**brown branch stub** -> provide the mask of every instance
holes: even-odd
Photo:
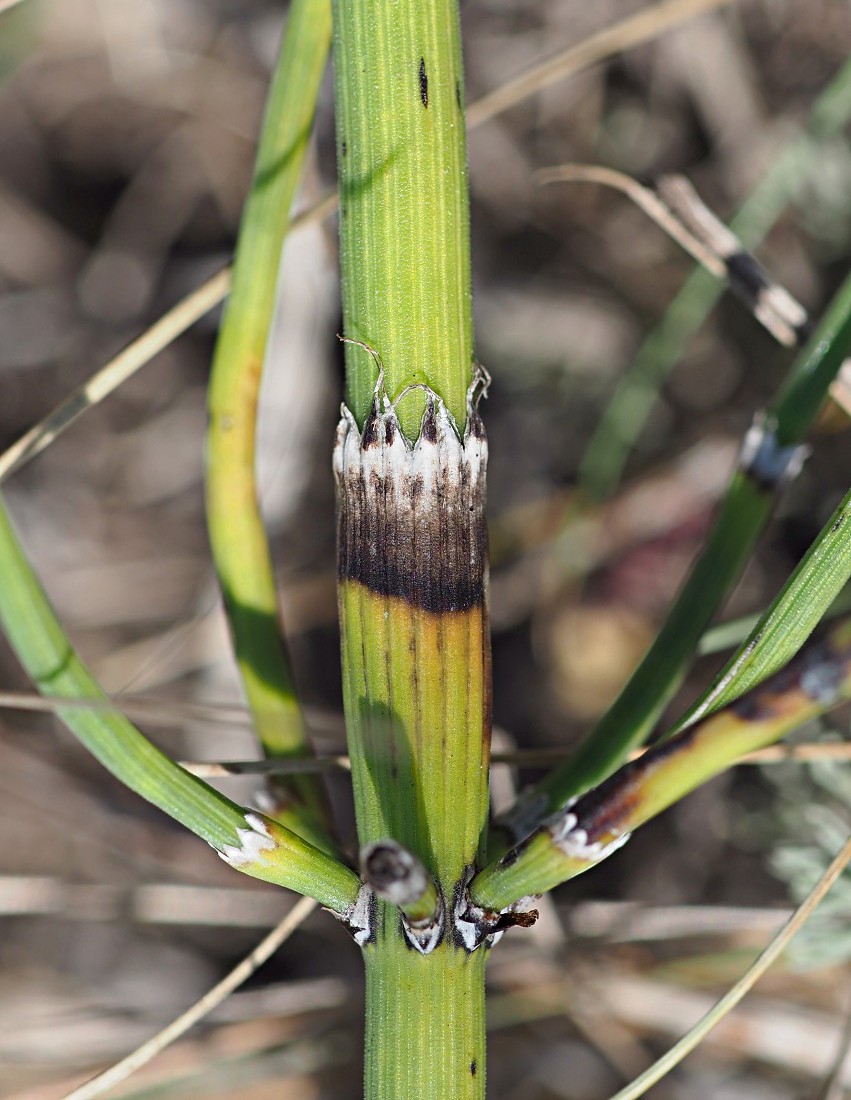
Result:
[[[363,878],[381,898],[397,905],[412,905],[426,893],[429,883],[429,876],[421,861],[402,845],[395,841],[388,839],[367,844],[361,851],[360,861]]]
[[[383,839],[364,846],[360,855],[361,872],[366,884],[380,898],[398,907],[402,934],[410,947],[422,954],[428,954],[441,943],[445,930],[445,914],[442,896],[433,879],[419,858],[394,839]]]
[[[539,913],[533,906],[537,899],[538,895],[521,897],[503,909],[491,909],[477,904],[471,897],[469,886],[474,876],[474,869],[470,868],[462,880],[457,884],[451,913],[451,930],[456,947],[471,953],[482,947],[491,948],[499,941],[506,930],[513,927],[528,928],[536,923]]]

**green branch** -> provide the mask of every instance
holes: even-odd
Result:
[[[471,882],[469,892],[473,905],[497,913],[528,895],[541,894],[587,870],[620,848],[631,832],[731,765],[745,754],[764,747],[851,697],[851,620],[832,628],[825,640],[806,648],[792,664],[740,701],[654,747],[610,776],[607,780],[546,820],[534,833],[479,873]]]
[[[680,683],[710,620],[740,574],[773,508],[775,490],[803,456],[797,449],[848,352],[851,341],[851,279],[849,275],[794,364],[766,420],[749,433],[750,441],[726,494],[708,540],[671,609],[657,637],[624,689],[576,752],[540,783],[529,802],[540,815],[554,811],[574,794],[601,781],[621,762],[630,750],[645,740]],[[506,822],[516,838],[524,832],[523,806]]]
[[[278,271],[295,188],[299,180],[321,80],[330,48],[331,16],[329,0],[296,0],[291,4],[281,51],[269,94],[251,190],[245,206],[233,269],[232,289],[219,334],[209,388],[209,424],[207,440],[207,514],[213,556],[222,589],[238,665],[257,734],[267,756],[304,756],[309,749],[281,626],[274,573],[258,500],[255,466],[255,443],[257,406],[267,341],[275,309]],[[275,816],[325,846],[330,825],[323,789],[315,776],[275,781],[273,791],[280,803]]]
[[[353,872],[288,829],[248,812],[192,775],[155,747],[119,710],[56,707],[56,714],[88,750],[121,782],[199,836],[242,871],[308,895],[341,914],[353,904],[360,884]],[[43,695],[103,703],[109,700],[69,641],[19,543],[5,509],[0,500],[0,621],[21,663]]]

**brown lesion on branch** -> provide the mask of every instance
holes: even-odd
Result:
[[[762,724],[773,724],[795,718],[813,705],[830,706],[839,698],[841,684],[847,672],[850,656],[838,651],[828,637],[809,647],[753,691],[732,703],[728,710],[691,727],[651,748],[640,757],[625,764],[609,778],[580,797],[551,821],[561,816],[574,819],[571,831],[581,830],[588,845],[606,844],[627,832],[643,819],[642,809],[645,801],[644,785],[649,777],[678,757],[685,757],[699,746],[711,746],[717,735],[715,722],[722,722],[725,737],[735,744],[733,724],[740,724],[743,737],[747,735],[747,728]],[[551,832],[556,830],[555,824],[550,824]]]

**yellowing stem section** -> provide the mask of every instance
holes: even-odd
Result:
[[[415,852],[440,882],[451,904],[452,892],[466,867],[476,859],[486,819],[490,721],[490,667],[485,615],[481,605],[464,612],[428,612],[400,598],[378,595],[359,582],[345,581],[340,584],[340,610],[343,641],[343,686],[360,844],[391,837]]]

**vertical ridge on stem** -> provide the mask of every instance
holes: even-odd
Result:
[[[457,0],[383,4],[358,1],[334,4],[338,171],[340,180],[340,237],[346,335],[374,346],[385,363],[387,392],[393,397],[412,384],[426,384],[439,393],[458,422],[462,425],[473,360],[468,194]],[[346,348],[347,366],[346,402],[360,425],[370,409],[375,374],[362,351],[351,345]],[[424,402],[416,392],[409,393],[398,411],[404,432],[415,438]]]
[[[484,1091],[484,955],[454,933],[455,900],[479,856],[486,823],[490,727],[490,659],[485,600],[487,568],[484,514],[486,443],[474,402],[484,379],[474,367],[470,272],[468,198],[458,0],[335,0],[333,7],[340,207],[340,243],[346,354],[346,400],[334,457],[338,507],[338,588],[342,643],[344,704],[360,847],[386,839],[406,847],[436,882],[435,928],[407,936],[399,907],[377,900],[375,932],[362,939],[367,975],[366,1095],[372,1100],[481,1098]]]

